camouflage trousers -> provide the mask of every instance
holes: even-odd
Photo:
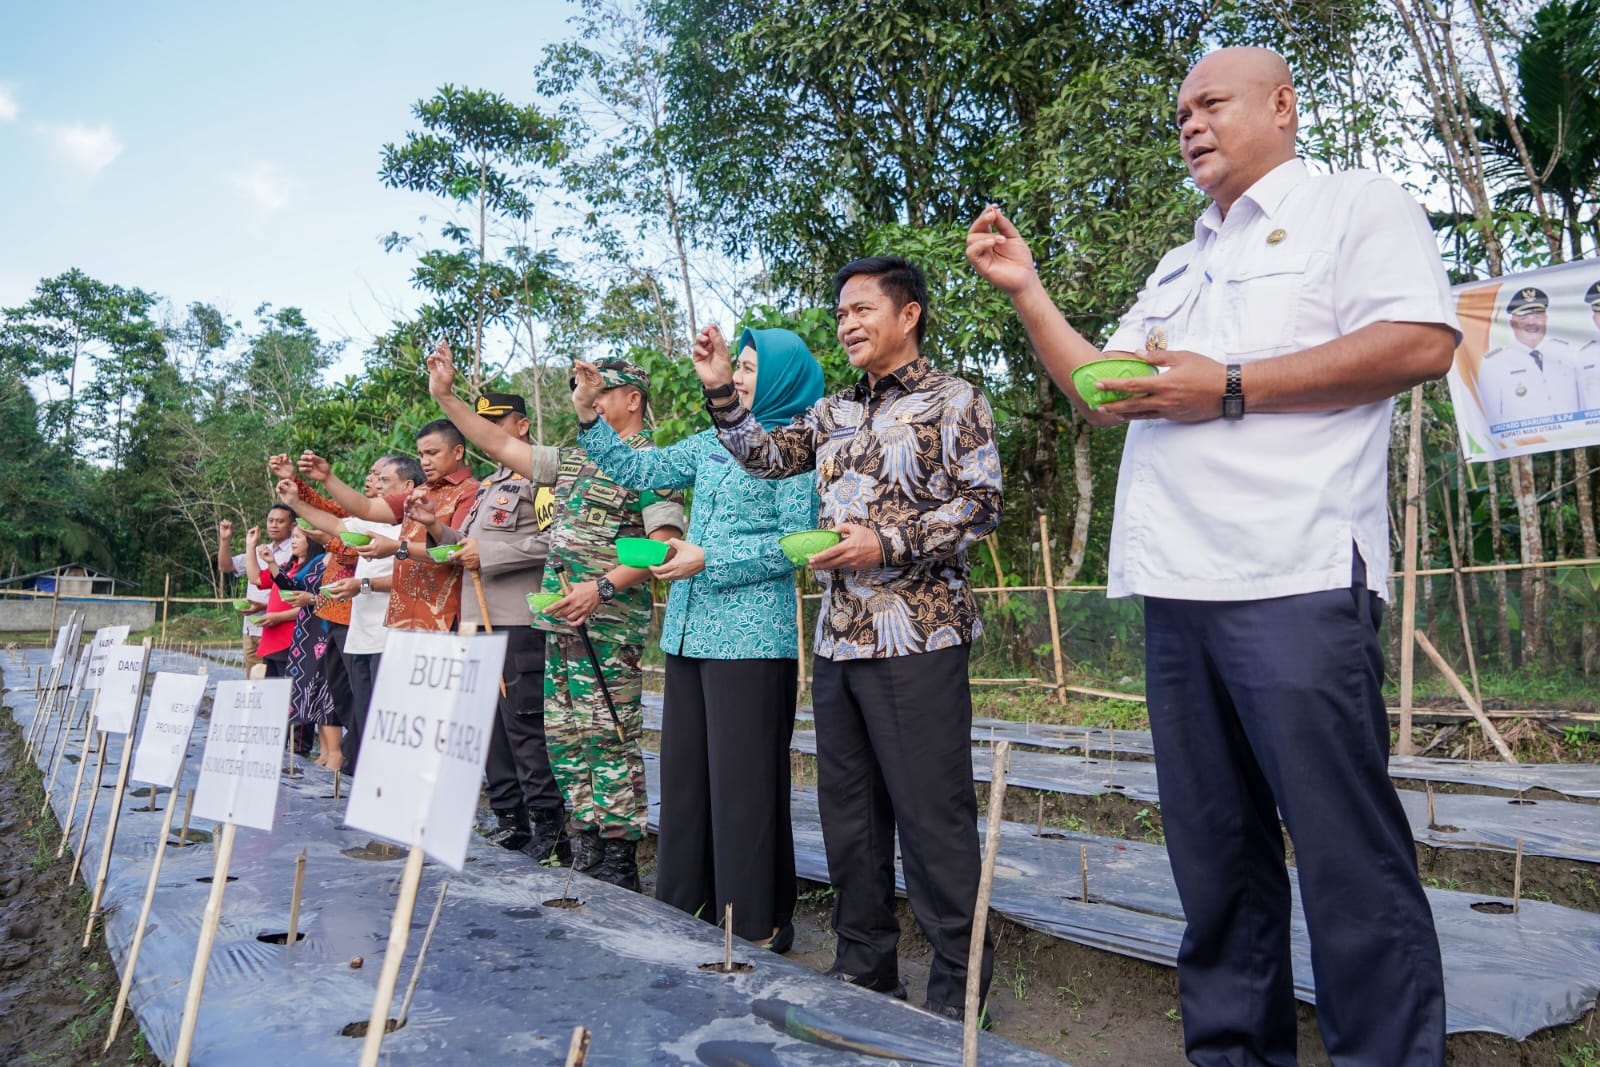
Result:
[[[564,797],[572,824],[580,831],[594,828],[607,838],[642,839],[646,829],[647,801],[644,765],[640,747],[643,720],[641,702],[641,645],[594,640],[593,644],[623,732],[620,738],[580,636],[552,633],[548,637],[544,713],[547,744],[551,766]]]

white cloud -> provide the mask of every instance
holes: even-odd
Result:
[[[92,177],[111,163],[122,153],[124,146],[108,124],[103,123],[92,127],[81,122],[65,125],[45,125],[41,128],[50,141],[57,157]]]
[[[14,88],[7,84],[0,84],[0,122],[9,122],[14,121],[18,118],[21,109],[16,97]]]
[[[275,212],[285,206],[296,183],[272,164],[259,163],[233,170],[228,176],[234,187],[245,195],[255,208],[265,213]]]

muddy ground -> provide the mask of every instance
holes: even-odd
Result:
[[[118,981],[98,936],[88,952],[79,948],[88,902],[82,883],[66,889],[67,859],[53,858],[60,831],[52,815],[37,816],[42,802],[37,773],[22,753],[20,732],[7,713],[0,716],[0,1064],[155,1064],[136,1028],[129,1024],[109,1054],[99,1055]],[[998,1034],[1076,1064],[1112,1067],[1163,1067],[1184,1064],[1175,971],[1062,941],[992,916],[997,960],[991,1000]],[[1451,1067],[1600,1067],[1600,1026],[1592,1010],[1580,1024],[1548,1030],[1522,1043],[1485,1035],[1457,1035],[1449,1040]],[[1039,819],[1041,795],[1045,825],[1158,842],[1162,840],[1159,807],[1113,796],[1088,798],[1013,789],[1006,798],[1006,816],[1027,823]],[[1436,884],[1510,895],[1511,859],[1499,853],[1419,849],[1423,876]],[[1600,868],[1530,857],[1523,864],[1525,894],[1600,912]],[[821,971],[832,963],[832,939],[827,927],[833,892],[826,886],[802,882],[794,958]],[[902,901],[902,971],[912,1003],[921,1003],[927,977],[928,947]],[[1328,1064],[1312,1009],[1300,1006],[1300,1058],[1306,1066]],[[653,867],[653,842],[647,842],[640,855],[648,884]]]

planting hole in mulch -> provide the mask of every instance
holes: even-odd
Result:
[[[346,1025],[340,1032],[341,1036],[356,1038],[365,1038],[368,1032],[370,1020],[363,1019]],[[393,1017],[388,1017],[384,1033],[394,1033],[399,1027],[399,1020]]]
[[[351,858],[374,861],[384,861],[401,859],[407,855],[406,850],[397,846],[371,839],[366,845],[342,850],[341,855]]]
[[[1529,800],[1520,798],[1517,798],[1507,801],[1508,804],[1516,806],[1536,806],[1538,802],[1533,800]]]
[[[736,961],[726,964],[720,961],[699,964],[699,970],[715,973],[729,974],[754,972],[754,966],[748,962]]]
[[[543,901],[545,907],[570,910],[574,910],[583,907],[583,901],[577,898],[565,897],[560,898],[555,898]]]
[[[1456,833],[1460,832],[1460,828],[1452,825],[1435,825],[1428,828],[1434,832],[1443,833]]]
[[[257,934],[256,940],[265,944],[286,945],[288,937],[287,931],[272,933]],[[308,935],[303,931],[296,931],[295,943],[305,940]]]
[[[1050,839],[1057,840],[1066,839],[1068,835],[1060,831],[1046,830],[1032,835],[1039,839]]]
[[[1516,910],[1513,905],[1495,901],[1472,903],[1471,909],[1478,912],[1494,915],[1501,915],[1512,914]]]
[[[214,876],[203,876],[195,879],[196,882],[210,884],[214,882]],[[238,880],[237,876],[228,875],[225,879],[226,882],[234,882]]]

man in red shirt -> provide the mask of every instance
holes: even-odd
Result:
[[[459,616],[462,568],[434,562],[427,554],[428,540],[427,528],[408,514],[408,493],[398,492],[370,499],[335,476],[326,460],[307,450],[299,460],[299,469],[306,477],[323,483],[330,497],[354,517],[380,523],[402,523],[399,542],[380,537],[356,550],[361,556],[395,556],[392,590],[385,625],[391,629],[441,631],[454,630]],[[440,419],[423,425],[417,436],[418,453],[427,482],[413,493],[420,494],[429,511],[445,524],[459,528],[473,504],[479,484],[464,463],[465,440],[450,421]]]

